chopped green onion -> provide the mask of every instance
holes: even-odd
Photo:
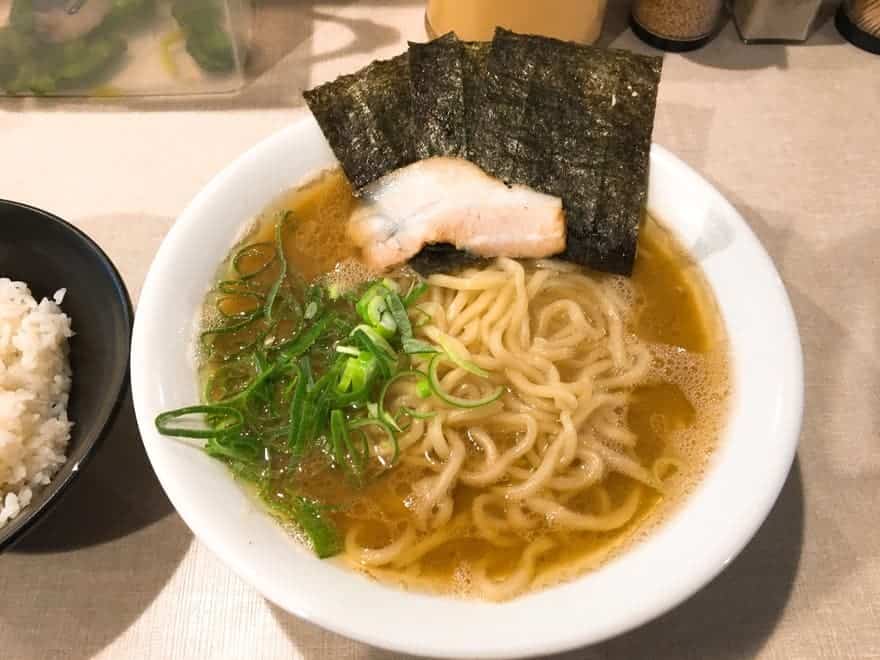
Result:
[[[406,406],[402,406],[399,411],[413,418],[423,420],[432,418],[437,415],[437,411],[432,411],[422,412]]]
[[[225,280],[218,283],[215,288],[218,293],[229,295],[250,295],[258,298],[262,300],[265,299],[265,295],[258,291],[252,289],[253,284],[249,281],[245,280]]]
[[[377,324],[382,310],[377,309],[377,305],[384,305],[384,298],[389,292],[388,288],[381,282],[376,282],[370,286],[356,303],[355,308],[357,312],[366,323],[372,325]]]
[[[382,315],[378,325],[374,326],[378,332],[387,338],[393,336],[397,329],[397,325],[391,315],[387,312]]]
[[[445,337],[440,337],[437,341],[446,353],[448,358],[452,362],[458,367],[473,374],[483,378],[489,378],[489,373],[471,361],[460,356],[456,350],[452,347],[452,343]]]
[[[155,420],[161,433],[205,439],[205,452],[225,462],[235,474],[256,483],[269,506],[286,520],[298,524],[322,558],[339,552],[342,543],[324,507],[283,485],[304,457],[326,460],[324,469],[336,466],[358,482],[374,475],[373,458],[386,467],[396,463],[399,454],[398,435],[416,420],[433,418],[438,412],[418,410],[429,406],[401,406],[393,413],[385,408],[391,386],[400,379],[412,377],[416,394],[426,400],[435,394],[452,406],[475,407],[490,402],[502,393],[477,401],[452,396],[441,389],[436,371],[442,358],[481,376],[486,373],[451,351],[415,337],[408,309],[430,322],[430,316],[413,304],[429,287],[423,280],[413,280],[404,296],[397,282],[387,278],[371,282],[359,298],[355,290],[343,292],[337,284],[322,280],[307,286],[287,264],[283,241],[292,213],[285,213],[274,226],[274,240],[243,247],[231,257],[232,278],[216,285],[212,300],[227,324],[201,334],[211,360],[203,398],[213,404],[165,412]],[[427,372],[409,369],[410,355],[434,354]],[[206,428],[194,424],[202,414]]]
[[[403,303],[407,308],[415,302],[427,291],[428,287],[427,283],[423,280],[419,279],[413,282],[409,290],[403,299]]]
[[[432,394],[432,390],[429,382],[427,378],[423,376],[416,384],[416,389],[417,393],[420,398],[425,399],[429,398]]]
[[[382,315],[386,310],[387,306],[384,299],[381,295],[377,295],[370,299],[366,307],[366,316],[365,320],[371,325],[375,326],[380,323]]]
[[[336,409],[330,412],[330,427],[334,458],[338,465],[348,468],[354,477],[359,478],[362,474],[369,456],[369,448],[365,442],[359,451],[352,442],[348,427],[345,421],[344,415],[341,410]]]
[[[380,335],[371,327],[364,324],[360,324],[353,329],[351,333],[351,337],[357,337],[359,334],[368,338],[385,356],[396,359],[396,353],[392,346]]]
[[[384,383],[379,396],[377,408],[378,412],[373,416],[384,421],[396,431],[400,432],[402,430],[389,412],[385,408],[385,400],[387,393],[392,385],[398,381],[408,377],[414,377],[418,379],[417,383],[425,379],[425,374],[418,370],[406,370],[397,373]]]
[[[247,388],[256,372],[253,364],[241,364],[248,361],[240,359],[222,365],[213,371],[206,379],[203,391],[203,399],[209,403],[216,403],[240,393]],[[216,389],[220,389],[220,395],[215,395]]]
[[[376,357],[372,354],[366,351],[360,351],[356,357],[351,357],[347,359],[341,376],[337,385],[337,391],[343,393],[351,390],[358,391],[365,389],[371,382],[378,368],[378,362]]]
[[[397,356],[390,344],[374,330],[368,326],[361,324],[354,329],[351,334],[352,339],[361,346],[361,348],[375,356],[377,360],[377,365],[381,372],[383,378],[387,378],[391,376],[397,365]]]
[[[256,320],[262,316],[262,310],[258,310],[248,315],[238,322],[204,331],[200,335],[200,340],[204,347],[204,338],[216,335],[236,332],[245,328]]]
[[[304,303],[307,310],[311,310],[311,314],[306,316],[307,319],[315,318],[323,313],[325,305],[325,291],[322,285],[312,283],[307,289],[305,294]]]
[[[388,279],[372,285],[356,304],[356,309],[364,321],[385,338],[391,338],[397,330],[397,325],[392,317],[388,312],[388,306],[386,300],[387,294],[396,295],[388,286]]]
[[[414,338],[412,328],[404,304],[398,295],[394,293],[389,293],[386,297],[387,306],[398,328],[401,338],[404,352],[410,354],[435,353],[439,351],[435,347],[428,343]]]
[[[395,433],[389,424],[385,420],[378,418],[359,418],[349,422],[348,426],[350,430],[360,429],[366,426],[374,425],[380,427],[386,434],[392,447],[392,457],[389,462],[389,466],[395,463],[399,454],[399,447]]]
[[[418,339],[412,338],[403,341],[403,350],[408,354],[432,354],[437,353],[440,351],[433,345]]]
[[[279,349],[284,358],[291,359],[298,357],[306,353],[324,332],[327,326],[333,318],[329,315],[323,317],[315,322],[308,330],[300,333],[295,337],[281,344],[275,348]]]
[[[484,406],[494,402],[504,393],[504,387],[500,386],[491,394],[483,398],[477,399],[468,399],[456,396],[446,392],[439,380],[438,371],[439,363],[444,359],[451,359],[447,355],[439,353],[430,360],[428,371],[428,379],[432,390],[435,395],[448,404],[458,408],[475,408]]]
[[[164,412],[157,416],[155,424],[160,434],[177,437],[198,438],[212,438],[236,430],[244,424],[244,417],[240,411],[229,406],[215,405],[196,405]],[[213,422],[211,429],[199,429],[183,426],[174,426],[169,423],[173,420],[179,420],[183,417],[200,414],[211,418]],[[224,424],[223,417],[227,418]]]
[[[267,505],[283,517],[292,519],[308,538],[318,558],[328,558],[341,552],[343,546],[341,538],[333,523],[325,515],[327,508],[308,498],[300,496],[291,496],[285,493],[276,492],[272,493],[267,488],[260,494]]]
[[[303,411],[308,390],[308,383],[302,368],[298,365],[295,366],[296,376],[296,381],[291,402],[289,409],[289,415],[288,446],[292,454],[296,457],[302,456],[305,452],[305,441],[302,427],[304,423]]]
[[[346,441],[344,437],[346,430],[344,417],[341,410],[336,409],[330,412],[330,426],[333,458],[337,465],[342,466],[345,464],[345,457]]]
[[[227,432],[208,439],[204,449],[207,454],[213,457],[229,459],[252,465],[259,463],[263,456],[264,450],[258,439],[243,433],[234,433]]]
[[[232,259],[231,264],[233,271],[240,281],[245,281],[251,279],[264,272],[272,265],[276,256],[273,242],[262,242],[248,245],[242,248],[236,252]],[[240,267],[241,260],[247,257],[254,256],[262,256],[263,251],[267,253],[265,261],[259,268],[245,272]]]
[[[319,558],[326,558],[338,554],[342,549],[342,543],[339,535],[332,523],[326,519],[323,513],[323,507],[313,500],[303,497],[297,497],[293,508],[294,518],[309,538],[315,551]]]
[[[332,396],[331,391],[338,374],[336,368],[332,368],[314,383],[310,388],[303,407],[302,414],[305,420],[302,426],[302,434],[307,447],[317,439],[326,427],[326,422]]]
[[[284,250],[282,234],[283,227],[293,212],[287,211],[282,218],[276,225],[275,230],[275,246],[277,259],[279,263],[279,273],[266,298],[264,305],[264,316],[271,321],[272,317],[274,304],[279,291],[287,276],[287,262]]]

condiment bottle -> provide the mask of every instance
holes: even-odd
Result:
[[[426,12],[426,24],[429,35],[435,37],[453,30],[460,39],[471,41],[487,41],[492,39],[496,26],[500,26],[515,32],[547,36],[564,40],[590,44],[595,42],[599,37],[604,19],[607,0],[482,0],[428,0]]]
[[[835,24],[841,35],[854,45],[862,49],[880,55],[880,0],[845,0],[836,14]]]
[[[710,41],[715,35],[720,22],[724,6],[723,0],[635,0],[632,7],[630,24],[635,34],[645,42],[659,49],[678,52],[693,50],[701,47]]]
[[[736,26],[742,40],[747,43],[774,42],[803,42],[809,37],[823,0],[734,0],[733,13]]]

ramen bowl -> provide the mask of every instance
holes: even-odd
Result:
[[[145,447],[157,475],[174,506],[198,538],[265,597],[287,611],[342,635],[395,651],[442,657],[500,658],[533,656],[592,644],[638,626],[677,605],[712,579],[739,553],[768,514],[784,482],[795,453],[802,415],[803,383],[801,350],[795,321],[785,289],[769,257],[739,214],[714,188],[661,146],[652,147],[648,209],[672,230],[704,272],[726,326],[730,347],[732,392],[728,420],[716,452],[700,485],[652,534],[599,569],[570,582],[498,604],[401,590],[378,582],[331,561],[317,559],[265,513],[260,503],[237,484],[225,466],[190,444],[159,435],[153,422],[158,413],[197,401],[199,389],[194,360],[194,339],[200,306],[221,262],[245,225],[280,194],[336,162],[313,118],[305,118],[253,148],[220,173],[191,203],[163,242],[145,282],[135,327],[131,360],[134,404]]]

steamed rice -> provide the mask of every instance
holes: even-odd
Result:
[[[68,359],[68,339],[72,334],[70,319],[59,307],[64,295],[64,289],[54,294],[54,301],[45,299],[37,304],[25,283],[0,277],[0,528],[27,506],[36,492],[48,483],[66,459],[65,454],[72,424],[66,416],[71,379],[71,372]]]

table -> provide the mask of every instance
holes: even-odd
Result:
[[[880,658],[880,297],[877,286],[880,276],[880,59],[845,44],[828,20],[804,46],[743,46],[730,24],[710,46],[691,54],[666,57],[654,138],[713,181],[742,213],[772,255],[788,287],[802,333],[806,374],[806,410],[799,454],[777,505],[754,539],[720,577],[680,607],[633,633],[563,657],[603,660],[638,658]],[[154,252],[176,216],[217,171],[251,145],[290,123],[302,112],[301,89],[403,50],[406,40],[423,40],[423,4],[420,0],[312,1],[264,0],[257,15],[258,54],[248,87],[235,97],[101,101],[0,100],[0,195],[46,208],[72,221],[99,242],[119,266],[135,301]],[[280,658],[385,660],[396,656],[327,633],[270,605],[197,542],[166,500],[141,448],[129,402],[104,447],[48,521],[0,560],[0,657],[9,660],[102,658],[177,659]],[[602,42],[649,53],[626,29],[626,3],[612,3]]]

